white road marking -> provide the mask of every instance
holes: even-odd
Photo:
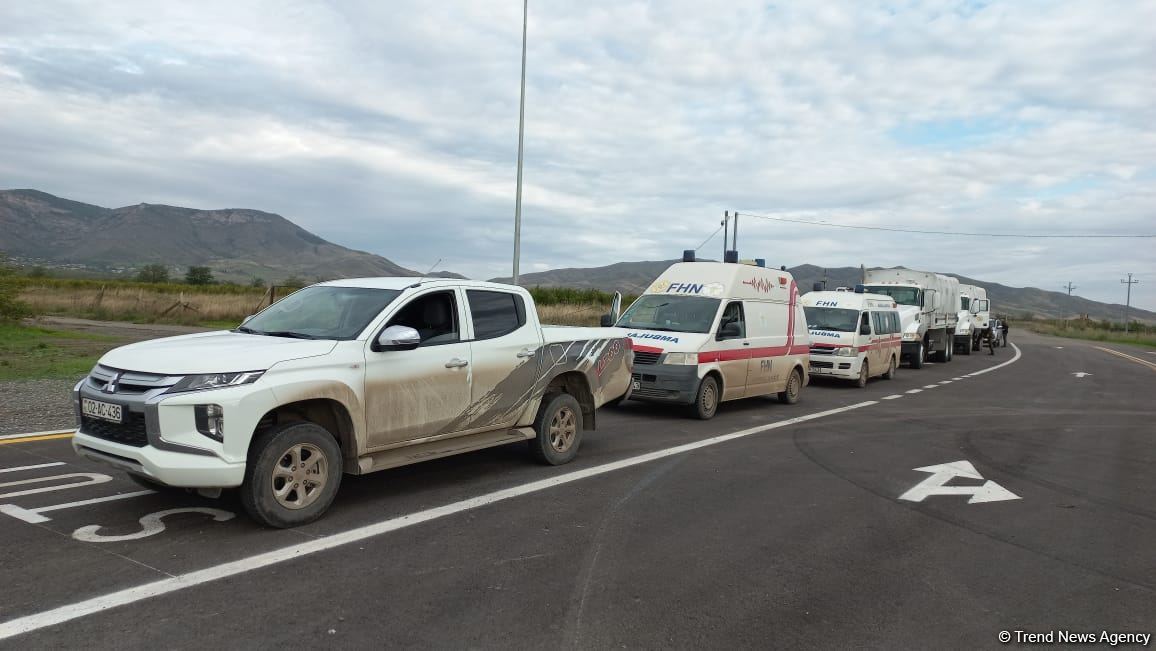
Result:
[[[75,429],[70,429],[66,430],[46,431],[18,434],[4,435],[0,435],[0,440],[5,440],[30,437],[64,434],[71,434],[75,432]]]
[[[964,377],[956,377],[952,380],[959,381],[965,379]]]
[[[1072,375],[1073,375],[1077,378],[1084,378],[1082,377],[1093,375],[1092,373],[1089,373],[1081,371],[1079,372],[1073,372]]]
[[[49,463],[39,464],[8,468],[0,469],[0,473],[7,473],[28,470],[65,465],[64,462],[53,462]]]
[[[897,399],[903,397],[902,394],[895,394],[887,396],[886,396],[881,399],[885,400],[892,400]]]
[[[103,611],[230,577],[339,547],[391,532],[503,501],[649,462],[765,432],[874,405],[878,401],[867,401],[851,405],[763,425],[572,472],[409,514],[264,553],[122,590],[0,623],[0,640],[56,625]]]
[[[0,488],[46,482],[58,479],[86,478],[87,481],[78,482],[5,493],[0,493],[0,498],[4,498],[28,495],[69,489],[112,481],[112,476],[96,473],[71,473],[62,475],[29,479],[4,483],[0,483]]]
[[[76,529],[71,536],[78,541],[99,543],[108,542],[119,542],[144,538],[158,534],[166,530],[162,518],[182,513],[200,513],[211,516],[214,521],[222,522],[227,521],[235,517],[234,513],[218,509],[202,507],[188,507],[184,508],[176,508],[148,514],[138,519],[143,529],[135,533],[120,535],[99,535],[100,525],[89,525]]]
[[[944,380],[939,382],[940,385],[944,385],[949,384],[953,382],[952,380]]]
[[[1007,366],[1019,360],[1022,355],[1021,350],[1013,342],[1008,344],[1014,349],[1015,353],[1013,357],[1009,360],[1000,364],[969,374],[971,376],[978,376]]]
[[[905,392],[908,394],[915,394],[919,393],[923,391],[922,389],[912,389]]]
[[[1056,346],[1053,348],[1061,350],[1065,347],[1061,346]]]
[[[935,384],[930,384],[932,385],[927,385],[922,388],[924,389],[931,389],[938,388],[939,385]]]
[[[34,511],[28,510],[13,504],[0,504],[0,513],[11,516],[31,524],[37,524],[50,521],[50,518],[40,515]]]
[[[970,495],[969,504],[1022,499],[990,479],[980,486],[945,486],[947,482],[956,477],[975,479],[984,479],[969,461],[960,461],[917,468],[913,470],[932,474],[901,495],[897,499],[921,503],[926,497],[937,495]]]
[[[151,490],[144,490],[135,492],[116,494],[109,496],[29,509],[10,504],[0,504],[0,512],[32,524],[36,524],[49,521],[52,519],[41,515],[46,512],[135,497],[155,493]]]

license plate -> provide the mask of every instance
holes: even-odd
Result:
[[[640,383],[641,382],[637,380],[633,380],[632,383],[632,389],[637,390],[641,388]]]
[[[121,405],[109,403],[83,398],[82,401],[82,413],[87,416],[103,420],[119,423],[123,423],[123,409]]]

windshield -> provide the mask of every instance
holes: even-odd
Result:
[[[828,330],[843,332],[852,332],[856,331],[859,319],[859,310],[820,307],[803,307],[809,329]]]
[[[312,286],[297,291],[264,310],[236,330],[241,332],[305,338],[346,340],[355,338],[390,302],[400,294],[399,290],[326,286]]]
[[[709,333],[720,305],[719,299],[701,297],[656,295],[644,295],[634,302],[618,321],[618,327],[693,333]]]
[[[883,285],[878,286],[868,286],[864,288],[867,293],[887,295],[893,298],[896,303],[903,305],[920,306],[920,296],[921,292],[918,288]]]

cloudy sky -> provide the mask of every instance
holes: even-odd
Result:
[[[1156,2],[904,1],[745,2],[597,0],[530,0],[522,271],[676,257],[714,232],[724,210],[845,224],[1008,234],[1156,234]],[[521,21],[521,0],[160,1],[38,1],[0,5],[0,188],[33,187],[73,199],[113,207],[144,202],[205,208],[246,207],[276,212],[337,243],[377,253],[413,269],[439,266],[478,278],[508,274],[512,247]],[[1028,239],[876,233],[749,218],[740,225],[743,257],[766,257],[772,264],[902,265],[1055,290],[1072,280],[1081,296],[1122,303],[1126,272],[1138,275],[1132,302],[1156,310],[1156,239]],[[718,257],[721,234],[705,250]]]

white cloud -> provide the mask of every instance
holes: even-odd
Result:
[[[531,1],[523,269],[674,257],[710,234],[725,208],[837,222],[977,232],[1150,232],[1156,188],[1156,38],[1156,2],[879,2],[777,3],[599,0],[586,3]],[[221,2],[9,3],[0,9],[1,185],[39,189],[108,206],[159,201],[201,207],[244,206],[276,211],[330,239],[422,269],[443,257],[442,267],[484,277],[507,273],[511,246],[521,19],[519,3],[438,2]],[[1151,241],[1024,240],[884,235],[752,220],[741,228],[742,249],[786,264],[898,264],[947,270],[1003,283],[1051,288],[1073,279],[1090,298],[1118,301],[1120,274],[1132,270],[1156,282]],[[1136,285],[1135,302],[1156,309],[1156,288]]]

